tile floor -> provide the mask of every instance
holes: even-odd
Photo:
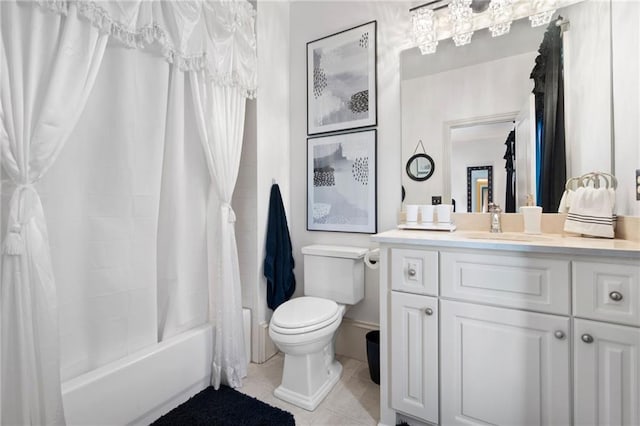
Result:
[[[367,364],[351,358],[336,356],[343,366],[343,374],[341,379],[326,398],[313,413],[290,404],[277,398],[273,395],[273,390],[280,384],[284,359],[284,355],[278,354],[263,364],[249,364],[248,377],[244,380],[241,392],[261,400],[270,405],[286,410],[294,415],[297,426],[320,426],[377,425],[379,414],[379,386],[370,380]]]

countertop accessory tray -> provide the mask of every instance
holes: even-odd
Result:
[[[423,230],[436,231],[447,231],[452,232],[456,230],[456,225],[452,223],[416,223],[412,224],[404,223],[397,226],[398,229]]]

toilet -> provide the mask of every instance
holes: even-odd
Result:
[[[282,382],[273,392],[276,397],[312,412],[328,394],[341,377],[342,365],[335,359],[334,344],[336,332],[348,306],[358,304],[364,297],[364,255],[368,252],[367,248],[320,245],[302,247],[304,258],[304,296],[292,299],[279,306],[274,312],[269,325],[269,334],[274,343],[285,355]]]

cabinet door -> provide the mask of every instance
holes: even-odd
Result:
[[[441,358],[442,424],[449,425],[570,425],[570,359],[569,318],[557,316],[441,300]]]
[[[438,423],[438,303],[436,298],[392,291],[391,300],[391,362],[392,366],[391,377],[392,407],[399,411],[433,423]]]
[[[631,327],[577,319],[574,321],[575,379],[575,389],[574,416],[576,425],[640,425],[640,329]]]

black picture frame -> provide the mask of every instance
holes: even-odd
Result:
[[[373,234],[377,233],[377,129],[363,129],[354,131],[337,133],[307,138],[307,191],[306,230],[311,231],[339,232]],[[352,203],[346,202],[350,194]],[[362,211],[366,212],[363,220]]]
[[[473,190],[472,176],[474,171],[487,171],[487,195],[488,203],[493,202],[493,166],[489,165],[485,166],[473,166],[467,167],[467,212],[473,212],[472,205],[473,207],[473,199],[472,195],[474,191]]]
[[[314,136],[340,131],[361,129],[377,126],[377,21],[373,20],[357,26],[308,42],[306,46],[307,98],[307,135]],[[338,84],[333,85],[333,93],[331,82],[346,72],[352,72],[351,77],[360,77],[350,79],[349,86],[353,87],[354,81],[362,81],[362,66],[350,70],[340,69],[339,67],[351,62],[338,60],[326,61],[338,68],[335,73],[313,65],[316,60],[321,63],[323,52],[327,58],[354,50],[345,49],[344,45],[352,47],[354,44],[366,48],[366,90],[361,90],[351,94],[350,99],[345,99],[346,94],[341,91],[345,87]],[[334,122],[324,124],[320,122],[330,116]],[[363,101],[366,97],[366,115],[362,114],[365,109]],[[354,116],[357,118],[349,120],[342,116]],[[323,101],[317,101],[321,96]],[[336,109],[331,111],[331,105]],[[364,115],[360,119],[357,115]],[[358,108],[353,108],[354,103]]]
[[[419,153],[415,154],[408,159],[405,170],[410,179],[417,181],[425,181],[429,179],[433,174],[435,169],[435,165],[434,161],[431,156],[430,156],[425,153]],[[423,172],[418,168],[420,167],[418,161],[422,158],[426,159],[429,165],[428,171]],[[416,160],[416,174],[413,173],[412,166]],[[423,176],[419,175],[422,173],[427,173]]]

